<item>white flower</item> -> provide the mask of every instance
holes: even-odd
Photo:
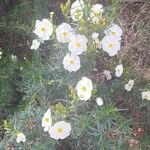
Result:
[[[145,99],[150,100],[150,91],[144,91],[146,92],[142,92],[142,99]]]
[[[131,91],[131,90],[134,85],[134,80],[129,80],[127,84],[125,86],[125,90],[130,91]]]
[[[95,31],[92,35],[93,40],[97,39],[99,35],[100,34],[96,32]]]
[[[31,49],[37,50],[39,48],[40,44],[40,42],[36,39],[35,38],[32,42],[32,44],[30,48]]]
[[[89,98],[90,100],[92,89],[93,91],[93,85],[92,81],[88,78],[86,77],[82,77],[82,79],[78,82],[76,86],[77,94],[80,100],[87,101]]]
[[[103,101],[99,96],[96,100],[96,102],[99,106],[103,105]]]
[[[80,64],[80,60],[79,56],[72,54],[67,53],[63,60],[63,62],[64,68],[70,72],[74,71],[74,72],[78,70],[81,66]]]
[[[33,32],[34,33],[42,40],[44,41],[45,40],[49,40],[51,35],[52,35],[53,31],[53,26],[51,22],[47,19],[43,19],[42,21],[36,20],[35,29]]]
[[[112,24],[109,28],[104,31],[104,32],[107,36],[111,36],[119,38],[118,39],[118,40],[122,39],[119,37],[122,36],[122,29],[116,24]]]
[[[87,45],[88,39],[83,35],[78,34],[73,40],[69,43],[68,48],[70,52],[76,55],[78,55],[83,54],[81,53],[87,50]]]
[[[117,54],[120,49],[120,40],[119,42],[117,37],[109,36],[105,36],[102,40],[102,46],[103,50],[109,54],[109,56],[113,56]]]
[[[119,65],[117,65],[115,69],[115,76],[120,77],[122,75],[123,71],[123,65],[121,64]]]
[[[102,18],[102,14],[104,10],[103,9],[102,7],[104,7],[100,4],[96,4],[92,6],[90,14],[91,19],[94,24],[98,24],[100,19]]]
[[[74,36],[73,29],[70,25],[66,23],[63,23],[56,28],[56,33],[57,39],[59,42],[66,43],[71,41]]]
[[[24,134],[22,133],[18,133],[17,135],[16,142],[18,143],[27,141],[26,140],[26,138]]]
[[[72,3],[70,11],[71,17],[74,21],[78,21],[82,19],[81,18],[83,17],[83,10],[82,10],[84,6],[84,4],[83,0],[77,0],[73,3]]]
[[[64,121],[62,121],[55,123],[54,126],[53,125],[50,131],[49,130],[50,136],[50,137],[57,140],[60,139],[64,139],[70,135],[71,129],[71,125],[68,123]]]
[[[17,56],[13,55],[11,55],[11,59],[14,61],[18,60],[17,59]]]
[[[111,80],[112,78],[111,72],[107,70],[104,70],[103,74],[104,74],[107,80]]]
[[[42,127],[44,127],[44,131],[47,132],[49,130],[50,130],[52,124],[51,111],[49,108],[46,113],[44,115],[42,119]]]

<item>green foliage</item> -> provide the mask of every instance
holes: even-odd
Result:
[[[0,78],[0,90],[1,88],[0,95],[0,118],[2,117],[6,117],[15,110],[17,110],[17,105],[19,105],[22,101],[22,95],[20,91],[20,87],[19,87],[21,82],[20,73],[20,69],[24,62],[20,60],[20,57],[23,56],[22,51],[26,50],[27,45],[28,47],[27,39],[31,33],[31,29],[33,17],[33,12],[31,8],[30,2],[26,1],[20,1],[19,3],[13,2],[14,3],[13,8],[9,3],[11,2],[7,1],[6,1],[0,6],[5,7],[5,5],[10,5],[10,7],[8,11],[4,11],[2,7],[2,11],[3,10],[0,15],[0,51],[2,51],[2,57],[0,60],[0,69],[1,73]],[[13,60],[11,57],[11,55],[17,56],[17,60]],[[13,107],[16,106],[16,108]]]
[[[50,138],[49,134],[44,132],[41,124],[42,118],[47,109],[51,107],[52,113],[52,125],[58,121],[64,120],[70,123],[72,127],[71,134],[65,141],[70,146],[72,150],[104,150],[108,149],[121,150],[127,150],[128,148],[125,142],[131,138],[131,130],[129,127],[129,123],[125,118],[121,117],[119,112],[124,110],[116,107],[113,103],[116,95],[121,93],[125,98],[130,99],[137,97],[140,100],[138,92],[135,88],[131,95],[124,91],[124,83],[134,76],[134,73],[132,72],[130,67],[125,67],[125,75],[119,79],[113,79],[107,82],[97,84],[94,82],[94,90],[91,100],[86,102],[80,101],[76,94],[75,86],[80,79],[84,76],[90,77],[93,68],[95,68],[96,64],[95,60],[99,55],[103,55],[103,51],[99,50],[96,50],[91,41],[91,34],[98,31],[102,36],[102,32],[110,22],[115,20],[118,9],[119,8],[120,0],[118,0],[113,2],[111,7],[108,7],[108,14],[105,15],[100,26],[94,25],[91,24],[84,19],[79,22],[79,25],[75,23],[73,25],[76,29],[76,33],[85,34],[89,40],[88,49],[81,57],[81,68],[79,71],[72,73],[68,73],[63,67],[62,62],[65,55],[68,51],[66,44],[61,44],[57,42],[55,35],[48,41],[41,45],[39,49],[34,52],[31,60],[26,59],[22,61],[12,61],[10,58],[2,59],[0,84],[2,91],[1,95],[2,99],[0,107],[3,107],[9,103],[16,92],[10,84],[17,86],[17,90],[22,91],[22,100],[25,104],[20,109],[13,114],[9,114],[9,119],[4,121],[3,127],[6,131],[3,140],[0,141],[0,149],[6,149],[8,143],[11,143],[15,145],[17,150],[24,150],[28,149],[33,150],[53,150],[58,149],[62,142],[61,140],[57,141]],[[47,9],[48,1],[34,0],[33,3],[33,9],[32,11],[30,2],[26,1],[15,7],[9,19],[4,19],[7,23],[11,23],[12,28],[6,30],[10,32],[16,32],[20,31],[22,34],[26,33],[30,35],[35,19],[47,18],[49,14]],[[23,132],[27,138],[27,142],[18,144],[15,143],[16,133]],[[69,19],[69,14],[70,0],[66,4],[62,4],[61,7],[63,14]],[[95,99],[100,96],[104,100],[104,105],[100,107],[96,103]],[[21,17],[27,11],[31,17],[27,24],[23,24],[27,18]],[[15,83],[19,80],[13,79],[18,71],[21,83]],[[88,11],[91,7],[89,2],[85,9],[88,16]],[[5,30],[5,22],[3,21],[0,25]],[[115,65],[113,63],[108,66],[112,69]],[[17,17],[18,12],[22,8],[26,9],[21,11]],[[17,25],[17,19],[20,24]],[[12,16],[17,16],[16,19]]]
[[[0,68],[1,72],[0,79],[0,90],[1,88],[0,95],[0,109],[2,114],[0,115],[6,114],[4,110],[9,111],[9,108],[14,107],[10,105],[14,105],[19,103],[17,102],[21,102],[21,95],[19,87],[20,84],[22,79],[20,76],[20,68],[24,65],[24,61],[20,60],[24,55],[23,53],[25,53],[25,55],[29,55],[25,51],[30,48],[29,47],[29,41],[28,41],[31,37],[31,35],[33,27],[33,21],[35,21],[35,14],[41,14],[37,12],[40,12],[46,14],[45,10],[44,9],[48,12],[49,11],[45,8],[47,5],[46,1],[43,2],[38,0],[33,2],[33,3],[29,1],[25,0],[26,1],[23,0],[18,3],[13,2],[15,3],[14,4],[12,8],[10,4],[10,8],[9,11],[3,11],[0,15],[0,28],[1,46],[2,46],[0,51],[4,52],[2,53],[2,59],[0,59]],[[19,60],[15,61],[11,60],[11,56],[12,54],[17,56]],[[9,5],[9,4],[8,0],[0,6],[5,7],[5,5]],[[44,8],[43,10],[43,12],[39,7]],[[43,17],[42,13],[40,17]]]
[[[33,4],[33,8],[35,16],[34,21],[36,19],[40,20],[44,18],[48,18],[49,17],[49,13],[48,8],[49,0],[43,0],[45,1],[41,0],[34,0],[32,6]]]
[[[67,15],[68,17],[70,13],[71,1],[69,0],[65,3],[61,3],[60,7],[63,15],[67,18]]]
[[[12,103],[14,105],[19,102],[16,102],[21,100],[21,97],[19,89],[19,74],[18,76],[19,68],[20,65],[19,65],[18,61],[14,61],[9,57],[5,57],[7,58],[2,58],[0,61],[0,67],[1,65],[0,72],[1,72],[0,79],[0,90],[1,88],[0,95],[0,111],[2,116],[4,112],[6,113],[8,108],[11,107]]]

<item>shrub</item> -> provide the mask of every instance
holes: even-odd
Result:
[[[128,82],[130,79],[135,78],[133,74],[128,75],[128,69],[124,67],[123,62],[106,64],[103,64],[105,71],[98,78],[99,82],[98,83],[94,72],[96,72],[96,57],[112,57],[118,54],[120,50],[122,30],[115,22],[115,17],[117,1],[113,4],[111,8],[107,7],[104,9],[102,5],[93,5],[88,1],[85,2],[77,0],[71,5],[70,1],[63,5],[61,5],[61,9],[67,20],[68,21],[57,26],[54,25],[54,14],[50,12],[50,18],[37,20],[34,31],[33,31],[36,35],[36,39],[33,40],[31,47],[33,50],[32,61],[25,60],[26,64],[22,67],[21,72],[22,83],[20,87],[22,92],[24,93],[23,98],[24,101],[28,102],[28,106],[11,116],[9,121],[4,120],[4,129],[7,131],[1,144],[1,148],[7,147],[8,143],[15,143],[15,138],[17,143],[15,147],[17,149],[61,149],[60,145],[66,144],[65,149],[90,149],[88,150],[95,149],[113,149],[118,150],[123,149],[127,149],[126,143],[131,139],[131,131],[129,127],[129,121],[127,121],[118,113],[125,110],[117,108],[113,103],[116,93],[124,93],[125,96],[128,96],[128,92],[132,90],[133,94],[131,97],[138,93],[134,90],[134,81]],[[121,76],[125,71],[128,76]],[[112,71],[110,72],[105,70],[108,68]]]

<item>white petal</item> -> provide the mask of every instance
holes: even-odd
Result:
[[[103,100],[101,98],[97,98],[96,101],[99,106],[103,105]]]
[[[144,91],[146,92],[142,92],[142,99],[150,100],[150,91]]]
[[[121,64],[119,65],[117,65],[115,69],[116,73],[115,71],[115,76],[120,77],[122,75],[123,71],[123,65]]]
[[[82,10],[84,6],[84,4],[83,0],[77,0],[73,3],[72,3],[70,11],[71,17],[74,21],[78,21],[81,20],[81,19],[83,15],[83,11]]]
[[[104,70],[103,74],[104,74],[107,80],[110,80],[112,77],[111,72],[107,70]]]
[[[78,91],[77,94],[80,100],[86,101],[90,99],[91,97],[91,91],[84,92]]]
[[[20,133],[18,134],[17,135],[16,141],[17,143],[24,142],[26,141],[26,138],[24,134],[22,133]]]
[[[113,56],[117,54],[120,49],[120,43],[121,45],[120,40],[119,42],[117,37],[115,37],[115,38],[111,36],[105,36],[102,40],[102,46],[103,50],[109,54],[111,56]]]
[[[87,45],[88,39],[83,35],[78,34],[69,44],[68,47],[69,51],[75,55],[78,55],[83,54],[81,53],[87,50]]]
[[[64,121],[60,121],[60,122],[55,123],[53,127],[51,128],[50,132],[50,136],[55,139],[58,140],[59,139],[63,139],[70,135],[71,127],[72,126],[68,123]],[[62,133],[58,133],[58,129],[61,128],[62,129]]]
[[[56,28],[56,33],[57,39],[58,41],[63,43],[67,43],[71,41],[75,35],[74,36],[73,30],[70,25],[66,23],[63,23]]]
[[[94,40],[98,38],[99,34],[100,33],[94,32],[92,35],[92,37]]]
[[[37,20],[35,26],[35,30],[32,32],[35,33],[41,40],[45,41],[43,40],[49,40],[51,35],[52,35],[53,31],[53,26],[51,22],[47,19],[43,19],[42,21]]]
[[[63,62],[64,68],[70,72],[74,71],[74,72],[78,70],[81,66],[80,64],[80,60],[79,56],[75,56],[77,55],[67,53],[63,60]]]
[[[122,36],[122,29],[116,24],[112,24],[109,28],[104,31],[105,34],[109,36],[110,36],[110,35],[114,37],[118,37],[118,40],[121,40],[120,36]]]

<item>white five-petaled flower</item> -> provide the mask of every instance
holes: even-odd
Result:
[[[86,101],[90,99],[91,97],[92,92],[93,88],[93,84],[91,80],[90,79],[86,77],[82,77],[82,79],[78,82],[76,86],[77,94],[80,100]]]
[[[83,15],[83,10],[84,4],[83,0],[77,0],[73,3],[72,3],[70,11],[71,17],[74,21],[78,21],[82,19]]]
[[[103,11],[103,6],[100,4],[96,4],[92,6],[90,13],[90,17],[92,21],[94,24],[98,24],[100,19],[102,18],[102,14],[104,10]]]
[[[145,99],[150,100],[150,91],[146,91],[142,92],[142,99]]]
[[[117,54],[120,49],[120,44],[121,44],[119,40],[118,42],[118,37],[108,36],[106,35],[102,40],[102,46],[103,50],[109,54],[109,56],[113,56]]]
[[[32,44],[30,48],[31,49],[37,50],[39,48],[40,44],[40,42],[36,39],[35,38],[32,42]]]
[[[62,121],[55,123],[54,126],[53,125],[49,132],[50,133],[50,137],[57,140],[60,139],[64,139],[70,135],[71,129],[71,125],[68,123],[64,121]]]
[[[50,130],[52,124],[51,111],[49,108],[46,113],[44,115],[42,119],[42,127],[44,127],[44,131],[46,132]]]
[[[99,106],[103,105],[103,101],[99,96],[96,100],[96,102]]]
[[[131,91],[131,90],[134,85],[134,80],[129,80],[127,84],[125,86],[125,90],[130,91]]]
[[[35,29],[33,32],[43,41],[45,40],[49,40],[51,35],[52,35],[53,31],[53,26],[51,22],[47,19],[42,19],[42,21],[36,20]]]
[[[83,35],[77,34],[79,35],[75,35],[77,36],[69,43],[68,48],[70,52],[76,55],[79,55],[83,53],[81,52],[85,52],[87,49],[87,45],[88,39]]]
[[[103,73],[107,80],[111,80],[112,76],[110,71],[106,70],[105,69]]]
[[[124,65],[120,64],[116,66],[115,71],[115,76],[120,77],[122,75],[123,71],[123,66]]]
[[[74,72],[78,70],[81,66],[80,64],[80,60],[79,56],[72,54],[67,53],[63,60],[64,69],[68,70],[70,72],[74,71]]]
[[[59,42],[66,43],[71,41],[74,36],[75,36],[73,32],[73,28],[68,24],[67,23],[63,23],[56,28],[56,33],[57,39]]]
[[[24,134],[22,133],[18,133],[17,135],[16,142],[18,143],[27,141],[26,140],[26,138]]]
[[[118,40],[120,40],[122,35],[122,29],[116,24],[112,24],[109,28],[104,31],[104,33],[108,36],[112,36],[116,38],[118,38]]]

